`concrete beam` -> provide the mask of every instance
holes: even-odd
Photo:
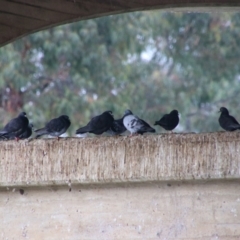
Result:
[[[77,138],[64,138],[59,141],[52,139],[44,139],[28,141],[0,141],[0,186],[4,187],[25,186],[44,186],[72,184],[107,183],[119,183],[190,180],[213,179],[240,179],[240,132],[216,132],[218,133],[184,134],[165,134],[131,137],[115,137]]]

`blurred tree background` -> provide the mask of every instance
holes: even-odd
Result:
[[[35,128],[41,127],[49,120],[62,114],[68,114],[72,122],[69,133],[73,135],[77,128],[86,124],[90,118],[101,113],[106,110],[113,110],[115,118],[121,117],[126,109],[130,109],[137,115],[152,124],[164,114],[169,112],[173,109],[178,109],[181,115],[181,119],[177,131],[187,131],[204,132],[221,130],[218,124],[219,111],[220,106],[226,106],[240,120],[240,104],[238,100],[240,91],[240,66],[239,62],[240,52],[239,44],[240,40],[240,13],[195,13],[152,11],[145,11],[111,16],[68,24],[33,34],[0,48],[0,122],[2,126],[22,110],[26,111]],[[157,126],[157,132],[164,131]]]

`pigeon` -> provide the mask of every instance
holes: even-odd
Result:
[[[37,138],[43,135],[50,135],[55,137],[59,140],[60,135],[61,135],[66,132],[69,127],[71,124],[71,122],[68,116],[66,115],[62,115],[57,118],[55,118],[49,121],[45,126],[45,127],[34,131],[37,133],[36,139]]]
[[[27,128],[19,137],[21,139],[25,139],[29,138],[32,134],[32,132],[33,124],[29,124]]]
[[[32,134],[32,132],[33,124],[29,124],[25,131],[19,136],[19,139],[25,139],[29,138]],[[4,135],[6,136],[2,139],[9,140],[13,140],[15,138],[14,135],[15,134],[7,134],[9,135]]]
[[[113,121],[113,122],[110,128],[107,132],[112,135],[119,135],[123,133],[127,130],[124,125],[123,122],[123,118],[125,117],[125,113],[124,116],[121,118]]]
[[[130,136],[133,136],[133,134],[141,134],[141,135],[147,132],[151,132],[153,133],[156,131],[150,125],[143,120],[134,115],[133,114],[130,110],[126,110],[125,113],[124,120],[123,118],[123,123],[126,128],[131,134]]]
[[[86,126],[83,127],[76,130],[76,134],[83,134],[89,132],[87,133],[92,133],[98,135],[99,135],[109,130],[114,120],[113,116],[112,111],[105,111],[100,115],[93,117]]]
[[[219,112],[221,112],[219,119],[219,123],[222,128],[227,131],[234,131],[238,129],[240,129],[240,124],[238,122],[233,116],[229,115],[229,112],[227,108],[223,107],[221,107]]]
[[[172,131],[177,126],[179,122],[179,117],[178,112],[177,110],[173,110],[168,114],[163,115],[163,117],[158,121],[156,121],[154,125],[158,125],[162,127],[166,130],[168,131]]]
[[[1,131],[0,129],[0,138],[4,138],[8,139],[10,137],[14,138],[18,141],[20,139],[20,135],[24,133],[22,132],[25,132],[28,126],[29,122],[28,117],[27,119],[26,114],[25,112],[21,112],[17,117],[9,121],[6,125]]]

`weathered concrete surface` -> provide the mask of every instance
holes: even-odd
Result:
[[[225,132],[206,134],[169,134],[142,136],[130,138],[126,137],[105,137],[81,139],[77,138],[55,140],[51,139],[15,142],[16,141],[0,142],[0,239],[40,239],[112,240],[119,239],[203,240],[240,240],[240,232],[240,132],[229,133]]]
[[[67,187],[50,187],[26,188],[23,195],[19,194],[19,189],[0,191],[0,239],[22,240],[20,239],[49,240],[53,239],[90,240],[126,240],[130,239],[155,240],[159,239],[166,240],[240,240],[240,182],[235,180],[218,181],[214,181],[172,182],[119,184],[79,185],[72,186],[72,190],[70,193]]]
[[[0,186],[39,185],[68,184],[68,182],[75,183],[96,183],[150,181],[168,180],[217,179],[240,179],[240,132],[229,133],[227,132],[219,132],[217,133],[187,134],[167,134],[132,137],[109,137],[87,138],[83,139],[77,138],[62,139],[58,141],[54,139],[50,139],[34,140],[29,142],[25,141],[5,141],[0,142]]]

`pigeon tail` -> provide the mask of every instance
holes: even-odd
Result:
[[[168,128],[168,124],[160,120],[158,121],[156,121],[154,125],[158,125],[164,128],[164,129]]]
[[[8,132],[3,130],[4,131],[0,131],[0,137],[3,137],[8,134]]]
[[[155,132],[157,131],[153,128],[152,128],[148,131],[151,132]]]
[[[147,131],[150,132],[155,133],[156,131],[156,130],[152,128],[148,128]]]
[[[160,122],[158,122],[158,125],[164,128],[167,128],[169,126],[167,124]]]
[[[37,134],[36,138],[40,137],[40,136],[48,134],[48,130],[47,132],[46,128],[40,128],[42,129],[38,129],[33,132],[36,132]]]
[[[232,125],[232,128],[235,130],[240,129],[240,125]]]
[[[154,133],[157,131],[153,128],[149,127],[145,127],[137,131],[137,133],[142,135],[143,134],[147,132],[151,132]]]
[[[82,134],[86,133],[90,131],[88,126],[83,127],[76,130],[76,134]]]

